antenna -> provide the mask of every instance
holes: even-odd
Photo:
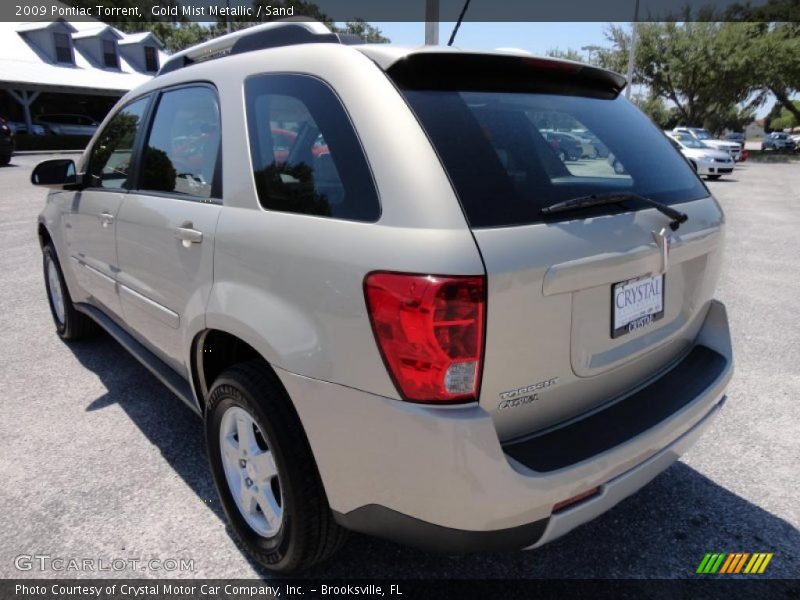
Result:
[[[468,8],[471,0],[466,0],[464,5],[461,11],[457,21],[452,32],[447,45],[451,47],[454,42],[455,38]]]

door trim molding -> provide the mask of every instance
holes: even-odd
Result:
[[[180,318],[179,314],[134,290],[122,283],[118,283],[119,287],[120,296],[132,302],[136,306],[166,325],[174,329],[178,329],[180,324]]]

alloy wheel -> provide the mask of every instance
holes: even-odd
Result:
[[[222,417],[219,434],[221,458],[229,490],[240,513],[251,528],[261,536],[272,537],[277,534],[283,523],[283,499],[278,471],[273,452],[265,435],[249,412],[238,406],[232,406],[226,410]]]

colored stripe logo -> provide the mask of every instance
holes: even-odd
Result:
[[[697,568],[696,573],[701,574],[762,574],[773,557],[773,553],[757,553],[738,552],[734,553],[706,553],[700,564]]]

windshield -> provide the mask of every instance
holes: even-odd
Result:
[[[404,90],[404,95],[424,127],[453,183],[470,225],[477,228],[529,224],[546,219],[540,213],[542,208],[572,198],[598,193],[621,192],[638,194],[666,204],[683,202],[706,197],[708,193],[689,165],[645,115],[624,98],[604,99],[570,95],[506,92]],[[587,214],[619,212],[626,209],[611,205],[587,210]],[[568,219],[575,215],[556,214],[545,220]],[[581,131],[581,140],[564,132]]]
[[[694,149],[704,149],[709,148],[705,144],[698,140],[687,135],[683,136],[678,136],[677,139],[684,147]]]

